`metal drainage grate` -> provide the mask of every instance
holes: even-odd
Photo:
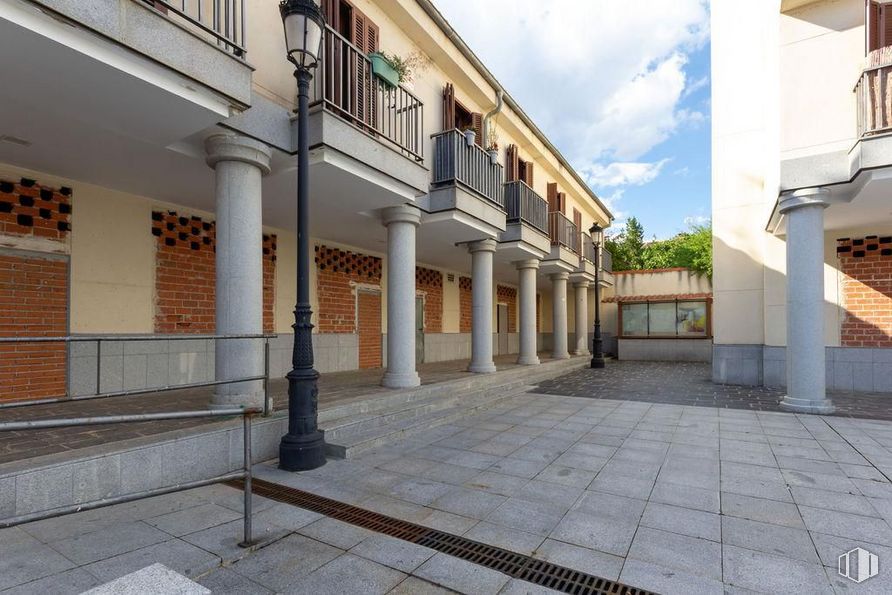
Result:
[[[297,489],[254,478],[252,482],[252,490],[254,494],[316,512],[332,518],[429,548],[503,573],[509,576],[552,589],[575,595],[653,595],[648,591],[633,587],[496,547],[391,517]],[[244,489],[244,481],[239,479],[225,483],[240,489]]]

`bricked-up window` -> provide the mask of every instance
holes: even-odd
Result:
[[[892,235],[886,236],[871,235],[863,238],[843,238],[838,241],[839,270],[843,273],[842,288],[842,299],[846,314],[841,327],[841,345],[847,347],[892,348]]]
[[[460,321],[460,333],[471,333],[472,325],[472,312],[473,308],[472,285],[472,279],[468,277],[459,277],[459,284]]]
[[[0,245],[20,247],[26,240],[28,249],[0,250],[0,337],[46,337],[67,335],[68,330],[69,238],[72,207],[71,190],[67,188],[53,189],[42,186],[32,179],[24,178],[18,181],[0,180]],[[18,399],[65,396],[67,346],[63,343],[0,344],[0,399]]]
[[[497,285],[497,302],[507,304],[508,330],[509,334],[517,332],[516,326],[517,314],[517,292],[516,288],[501,285]]]
[[[172,211],[155,211],[152,215],[152,233],[156,237],[155,314],[155,332],[161,334],[178,334],[182,333],[215,334],[216,238],[215,223],[196,216],[191,216]],[[277,240],[276,235],[264,235],[262,247],[263,257],[263,332],[274,332],[275,275]]]
[[[429,333],[442,333],[443,295],[443,274],[439,271],[422,267],[416,267],[416,290],[424,295],[424,332]]]

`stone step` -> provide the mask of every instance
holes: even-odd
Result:
[[[341,458],[350,458],[365,451],[402,439],[492,408],[504,401],[529,390],[533,386],[522,384],[510,390],[485,393],[473,393],[477,400],[472,403],[461,403],[455,406],[437,410],[426,414],[382,425],[359,432],[346,432],[330,437],[326,432],[326,453],[330,456]]]

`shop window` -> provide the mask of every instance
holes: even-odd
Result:
[[[708,302],[701,300],[661,302],[620,303],[620,336],[632,338],[647,337],[684,337],[693,338],[710,336]]]

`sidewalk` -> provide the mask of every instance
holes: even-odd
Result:
[[[892,422],[535,394],[523,394],[488,411],[417,437],[301,474],[285,473],[270,464],[257,466],[257,477],[613,580],[662,593],[723,593],[728,591],[889,593],[892,589],[892,481]],[[0,588],[18,587],[14,592],[76,592],[159,561],[220,593],[247,592],[379,593],[432,592],[445,588],[470,593],[542,592],[540,587],[459,559],[288,505],[256,498],[254,530],[268,545],[250,553],[236,546],[241,537],[241,493],[232,487],[214,487],[48,520],[0,532]],[[837,557],[857,546],[878,555],[880,574],[858,586],[837,574]]]

